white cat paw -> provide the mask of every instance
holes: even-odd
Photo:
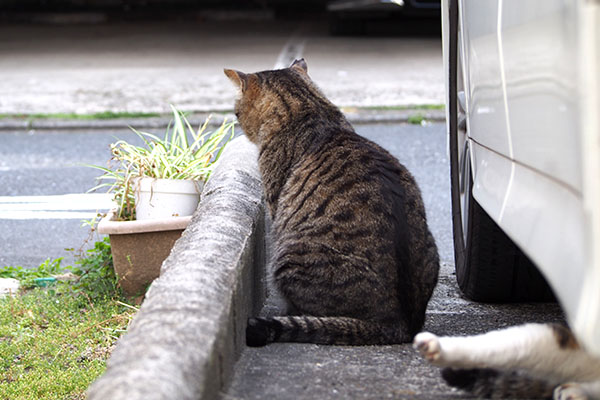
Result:
[[[567,383],[559,386],[555,388],[553,395],[555,400],[587,400],[588,397],[582,388],[576,383]]]
[[[441,356],[441,347],[439,339],[436,335],[428,332],[423,332],[416,335],[413,342],[413,346],[424,358],[430,362],[435,363],[440,360]]]

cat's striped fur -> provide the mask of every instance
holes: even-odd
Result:
[[[248,323],[247,339],[248,345],[261,345],[276,341],[287,341],[357,345],[410,342],[423,325],[426,307],[437,281],[439,262],[436,244],[427,226],[425,211],[419,190],[411,174],[384,149],[357,134],[340,111],[317,88],[308,77],[305,60],[298,60],[290,68],[249,74],[225,69],[226,75],[241,89],[235,108],[238,120],[247,137],[259,146],[259,163],[267,205],[273,219],[274,241],[273,280],[289,307],[288,316],[269,318],[251,318]]]

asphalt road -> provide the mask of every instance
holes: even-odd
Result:
[[[58,217],[37,212],[26,214],[27,219],[16,219],[17,212],[7,209],[8,196],[48,196],[84,193],[96,185],[96,178],[101,172],[85,165],[89,164],[107,166],[110,156],[109,145],[118,138],[137,144],[138,137],[127,129],[110,131],[25,131],[0,133],[2,144],[0,148],[0,238],[0,265],[19,265],[25,267],[37,266],[46,259],[64,257],[67,264],[74,261],[74,252],[65,250],[87,248],[99,236],[93,235],[91,243],[84,243],[90,233],[89,227],[82,225],[82,221],[96,215],[96,204],[80,205],[79,210],[66,213]],[[443,260],[450,262],[452,258],[448,176],[444,132],[444,125],[439,123],[426,126],[395,124],[357,125],[358,132],[389,149],[413,172],[422,189],[430,219],[430,224],[438,242]],[[148,129],[156,134],[161,131]],[[100,207],[97,211],[107,210]]]
[[[91,233],[89,227],[82,227],[82,221],[95,215],[95,205],[76,207],[88,210],[64,213],[60,215],[44,215],[39,212],[13,210],[8,207],[17,208],[19,204],[11,204],[7,202],[20,200],[12,196],[51,196],[84,193],[96,184],[95,177],[99,176],[100,172],[83,164],[93,164],[105,166],[110,157],[109,144],[115,140],[112,133],[103,131],[85,132],[73,132],[21,131],[8,133],[4,132],[0,133],[2,144],[0,151],[0,196],[6,196],[0,206],[0,266],[10,265],[30,268],[38,265],[46,259],[65,258],[63,265],[72,263],[76,252],[89,247],[94,242],[84,243]],[[135,139],[131,133],[123,131],[113,134],[128,139]],[[64,204],[63,198],[55,198],[61,208],[77,208]],[[44,198],[36,197],[34,202]]]

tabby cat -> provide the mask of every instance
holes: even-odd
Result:
[[[451,385],[471,392],[479,398],[552,398],[565,400],[588,399],[600,399],[600,359],[593,357],[581,348],[568,328],[557,324],[527,324],[468,337],[439,337],[428,332],[420,333],[415,337],[414,345],[424,357],[435,365],[446,367],[442,372],[443,378]]]
[[[437,281],[439,262],[436,245],[427,225],[423,202],[414,178],[398,161],[382,148],[357,134],[338,108],[323,95],[307,75],[307,63],[302,59],[294,62],[289,68],[248,74],[226,69],[225,73],[240,90],[234,109],[239,122],[248,139],[259,147],[259,166],[262,177],[266,202],[273,221],[274,253],[271,278],[287,304],[287,316],[249,319],[246,334],[247,345],[260,346],[273,342],[306,342],[322,344],[357,345],[386,344],[410,342],[423,325],[426,307]]]

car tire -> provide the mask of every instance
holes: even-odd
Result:
[[[469,141],[467,131],[464,94],[463,90],[459,43],[460,31],[457,0],[451,0],[449,14],[450,18],[449,55],[449,148],[451,169],[452,213],[456,275],[459,287],[466,297],[475,301],[494,302],[539,301],[554,301],[554,296],[546,281],[535,266],[489,216],[472,196],[473,179],[471,173]]]
[[[469,203],[467,216],[463,217],[460,203],[453,202],[453,221],[456,277],[459,287],[466,297],[472,300],[486,302],[550,301],[554,301],[554,296],[545,280],[533,263],[528,258],[497,225],[473,198],[471,191],[464,194]],[[453,199],[461,189],[453,186],[452,191]],[[463,229],[463,219],[466,220],[466,229]],[[456,168],[452,168],[452,175],[456,174]]]

